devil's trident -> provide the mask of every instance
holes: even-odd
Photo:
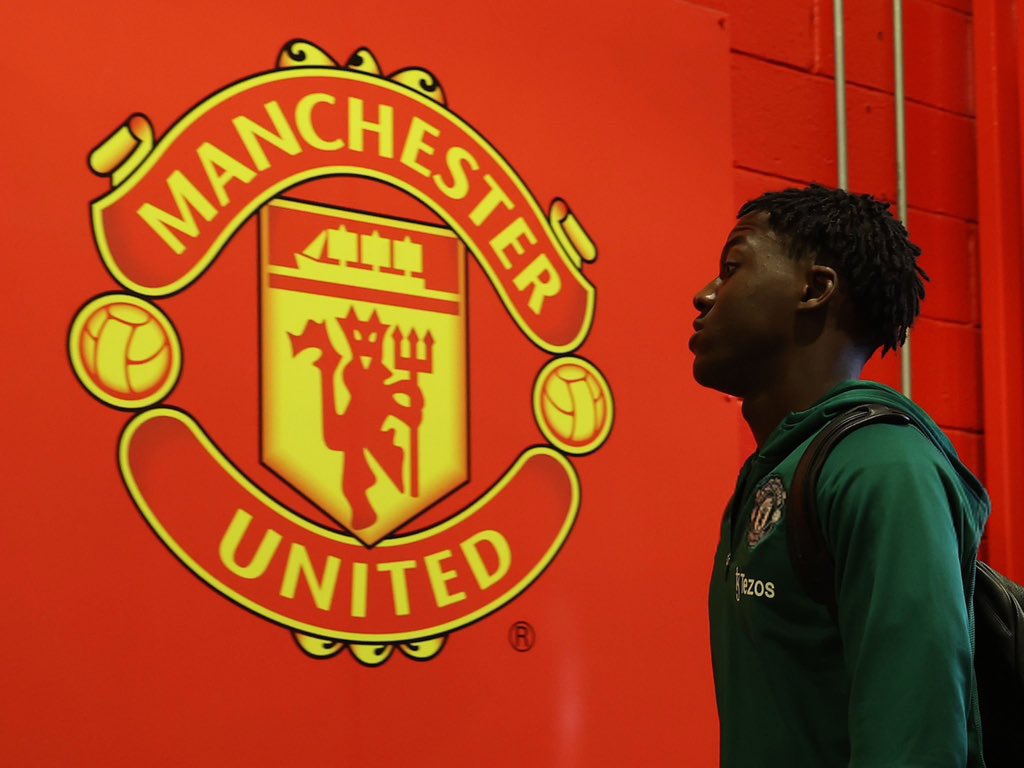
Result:
[[[419,353],[420,338],[413,328],[406,337],[396,325],[394,333],[395,348],[395,369],[409,372],[412,388],[419,389],[417,378],[420,373],[432,373],[434,339],[429,330],[422,339],[422,357]],[[420,421],[410,428],[410,496],[415,497],[419,495],[418,437]],[[408,341],[407,354],[402,351],[403,341]]]

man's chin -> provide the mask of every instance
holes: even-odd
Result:
[[[699,355],[696,355],[693,360],[692,371],[694,380],[701,386],[712,389],[718,389],[716,376],[713,367],[709,365],[707,361]]]
[[[734,397],[742,397],[742,388],[719,368],[705,357],[696,354],[693,362],[692,371],[694,379],[701,386],[721,392]]]

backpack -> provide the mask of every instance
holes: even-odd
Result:
[[[975,672],[982,725],[983,752],[987,768],[1024,765],[1024,588],[999,573],[983,562],[977,561],[974,600],[975,628]],[[803,455],[795,471],[789,492],[787,536],[792,564],[800,581],[813,600],[828,607],[833,618],[837,613],[834,579],[835,565],[824,540],[816,510],[816,484],[827,457],[838,442],[856,429],[874,423],[917,425],[904,411],[877,404],[857,406],[835,418],[818,432]]]

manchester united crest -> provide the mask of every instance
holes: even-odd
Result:
[[[751,548],[756,547],[763,539],[769,535],[782,518],[786,495],[785,488],[780,477],[773,475],[761,484],[755,494],[754,503],[747,535],[747,545]]]
[[[594,319],[596,290],[583,271],[597,256],[596,246],[564,199],[542,206],[500,153],[449,108],[438,78],[424,69],[404,68],[387,75],[370,51],[362,47],[343,64],[306,41],[291,41],[280,52],[275,69],[239,81],[203,99],[158,139],[147,117],[135,113],[92,151],[89,166],[112,186],[91,204],[96,249],[119,288],[87,298],[70,325],[70,363],[83,386],[101,403],[127,414],[118,448],[119,469],[131,498],[154,533],[182,565],[230,601],[290,631],[307,655],[324,659],[348,650],[359,663],[376,666],[397,653],[420,661],[439,653],[451,633],[498,610],[531,586],[561,550],[580,513],[581,487],[573,461],[602,447],[613,425],[613,395],[597,364],[580,353]],[[204,426],[194,403],[216,374],[183,363],[195,341],[175,320],[198,310],[215,317],[216,307],[177,300],[200,281],[234,235],[253,219],[257,229],[256,282],[233,287],[259,319],[251,369],[258,380],[257,401],[233,414],[253,445],[224,447]],[[470,410],[489,393],[474,390],[468,284],[474,270],[490,284],[502,314],[545,359],[520,397],[533,419],[534,440],[509,447],[504,470],[474,475],[474,446],[501,435],[472,435]],[[297,197],[293,192],[309,180],[349,176],[401,190],[433,213],[433,220]],[[278,485],[294,500],[281,502]]]

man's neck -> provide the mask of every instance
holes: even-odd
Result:
[[[859,379],[865,362],[858,356],[850,356],[822,365],[816,365],[816,361],[803,361],[798,365],[790,365],[786,367],[787,374],[775,385],[745,397],[742,404],[742,414],[752,432],[759,449],[764,445],[770,435],[788,414],[808,409],[843,381]]]

